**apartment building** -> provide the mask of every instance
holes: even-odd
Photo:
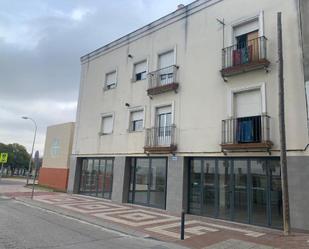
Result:
[[[187,213],[282,229],[282,204],[281,177],[279,157],[280,151],[278,111],[277,18],[277,12],[282,12],[283,20],[286,114],[289,184],[292,228],[309,230],[309,216],[306,210],[308,204],[309,174],[308,130],[307,123],[305,70],[308,62],[308,31],[303,23],[307,10],[305,1],[282,0],[198,0],[186,6],[179,5],[177,10],[117,40],[81,57],[81,81],[68,191],[110,199],[117,202],[130,203],[178,212],[184,209]]]

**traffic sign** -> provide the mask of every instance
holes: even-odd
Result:
[[[0,153],[0,163],[7,163],[8,157],[8,153]]]

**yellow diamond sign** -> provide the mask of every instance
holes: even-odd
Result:
[[[0,163],[7,163],[8,157],[8,153],[0,153]]]

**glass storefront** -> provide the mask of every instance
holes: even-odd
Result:
[[[200,215],[246,223],[277,228],[282,228],[282,209],[281,186],[281,178],[279,158],[194,158],[190,160],[189,177],[189,212],[193,214]]]
[[[130,175],[130,181],[129,198],[129,202],[132,203],[148,206],[160,208],[164,209],[166,200],[166,188],[167,166],[167,158],[131,158]]]
[[[110,199],[111,199],[112,190],[113,172],[113,159],[109,158],[100,158],[102,159],[97,158],[91,159],[92,158],[82,159],[82,167],[81,171],[80,180],[79,193],[81,194]]]

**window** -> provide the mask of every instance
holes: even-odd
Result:
[[[143,118],[144,112],[143,110],[139,110],[137,111],[132,111],[130,114],[130,131],[142,131],[143,129],[143,125],[144,123]]]
[[[107,73],[105,79],[105,89],[111,89],[116,87],[116,71],[112,71],[114,72]]]
[[[113,131],[113,116],[111,115],[107,115],[109,116],[103,116],[102,118],[101,131],[101,135],[111,134]]]
[[[58,138],[54,138],[56,139],[53,139],[51,146],[51,150],[50,152],[52,157],[56,157],[60,155],[61,148],[60,146],[60,142]]]
[[[147,75],[147,61],[141,61],[143,62],[136,63],[134,66],[134,78],[132,78],[136,81],[142,80],[146,79]]]

